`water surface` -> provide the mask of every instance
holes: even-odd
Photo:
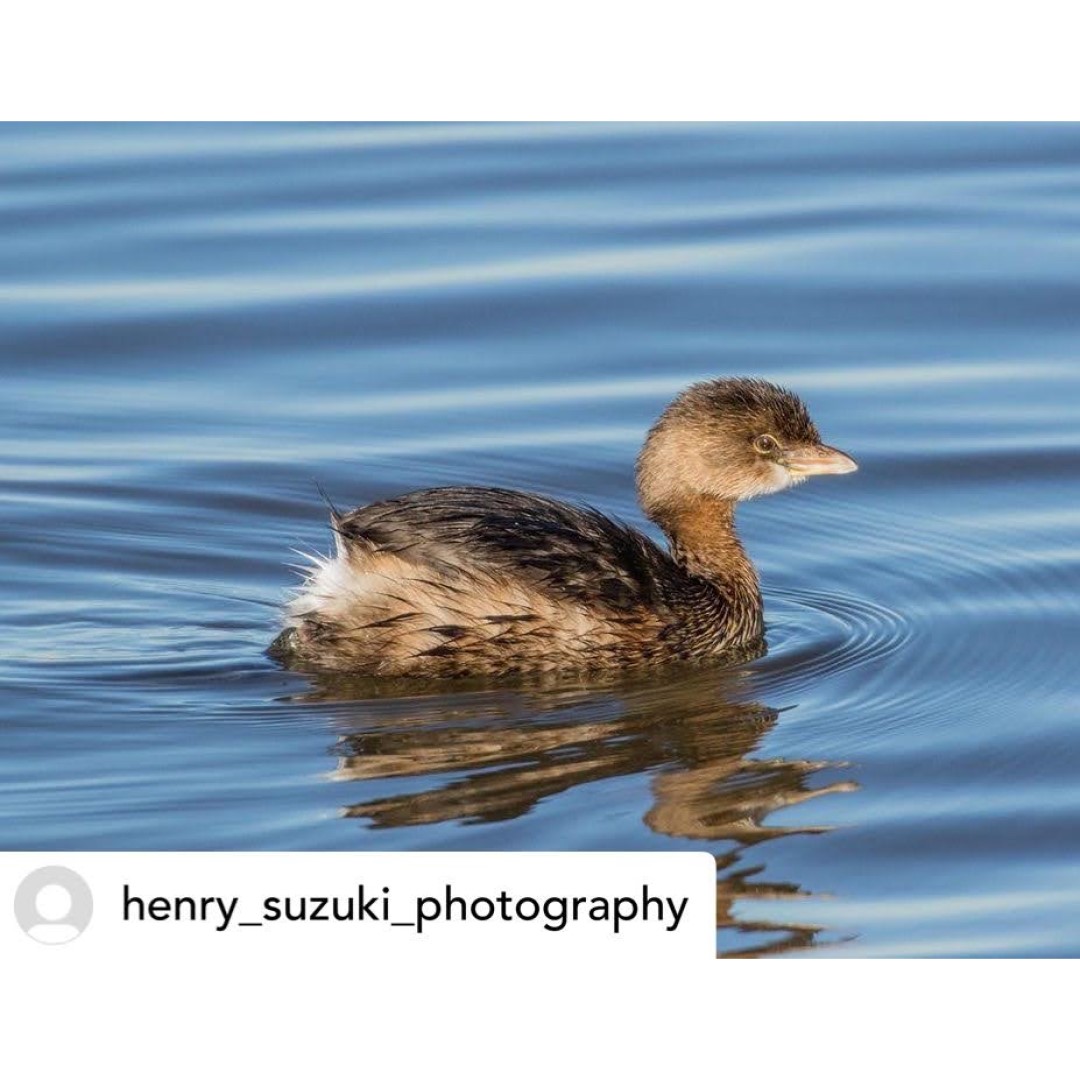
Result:
[[[718,858],[718,945],[723,954],[1080,955],[1080,689],[1077,682],[1080,498],[1080,128],[1065,126],[7,126],[0,129],[0,503],[0,681],[0,847],[27,849],[706,849]],[[744,668],[560,686],[369,684],[288,674],[263,656],[300,551],[327,550],[329,535],[317,481],[343,506],[446,482],[514,486],[591,503],[638,525],[631,466],[644,431],[667,400],[693,378],[749,373],[783,381],[805,397],[826,439],[855,454],[862,470],[744,506],[740,529],[764,580],[770,653]]]

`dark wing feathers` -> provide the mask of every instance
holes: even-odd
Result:
[[[571,506],[539,495],[494,488],[448,487],[420,491],[354,510],[336,521],[336,530],[346,542],[400,555],[421,565],[427,563],[467,574],[471,571],[510,575],[572,602],[601,603],[616,610],[646,606],[656,610],[668,607],[675,600],[685,574],[671,558],[646,536],[592,508]]]

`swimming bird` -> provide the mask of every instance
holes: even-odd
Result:
[[[849,455],[823,444],[803,402],[792,392],[760,379],[721,378],[690,385],[671,402],[648,433],[635,467],[637,490],[643,512],[667,535],[668,551],[640,532],[597,511],[529,493],[486,487],[444,487],[418,491],[341,514],[330,508],[336,551],[316,563],[285,610],[285,626],[270,653],[290,666],[371,676],[417,677],[490,676],[618,670],[672,662],[744,657],[762,649],[764,628],[758,576],[737,535],[734,510],[739,501],[789,488],[813,475],[849,473],[858,467]]]

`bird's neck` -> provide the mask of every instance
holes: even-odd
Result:
[[[758,576],[735,531],[735,502],[706,495],[693,495],[667,505],[655,518],[668,537],[673,558],[688,572],[705,579],[719,591],[732,609],[743,616],[742,637],[749,639],[760,636],[762,631],[761,612],[762,604]]]

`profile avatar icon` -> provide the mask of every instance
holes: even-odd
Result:
[[[34,871],[23,880],[15,894],[14,906],[16,919],[24,931],[37,942],[44,944],[62,944],[73,940],[80,935],[89,923],[93,913],[93,897],[88,885],[82,877],[68,868],[60,866],[47,866]]]

